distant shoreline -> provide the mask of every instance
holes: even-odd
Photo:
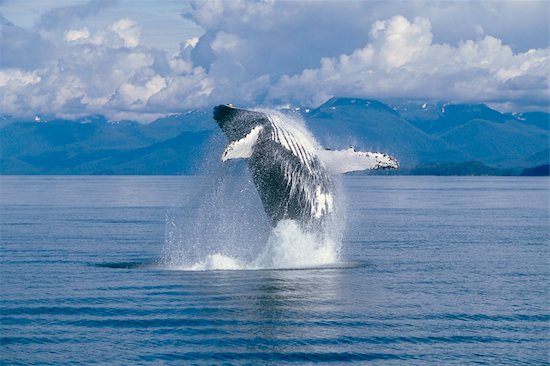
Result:
[[[454,174],[436,173],[428,173],[394,172],[380,172],[358,173],[349,173],[343,175],[350,177],[379,176],[404,177],[414,176],[417,177],[549,177],[548,169],[548,165],[546,165],[546,170],[541,174],[537,169],[533,172],[532,168],[525,169],[521,174],[462,174],[458,173]],[[61,177],[65,176],[84,177],[130,177],[134,176],[137,177],[141,176],[148,177],[206,177],[209,175],[203,174],[168,174],[140,173],[116,174],[112,173],[108,174],[104,174],[98,173],[94,174],[84,173],[80,174],[70,173],[52,173],[20,174],[4,174],[0,173],[0,177],[29,177],[42,176]]]

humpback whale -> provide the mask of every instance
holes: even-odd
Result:
[[[246,159],[254,183],[258,192],[265,211],[272,226],[276,226],[279,221],[286,219],[296,220],[303,228],[310,230],[322,226],[334,210],[334,183],[332,175],[369,169],[397,169],[399,165],[396,159],[386,154],[375,152],[360,152],[352,148],[336,151],[321,148],[305,128],[289,123],[279,116],[250,110],[238,109],[230,105],[220,105],[214,108],[213,118],[230,141],[222,155],[222,161],[234,159]]]

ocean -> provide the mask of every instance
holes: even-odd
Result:
[[[259,207],[257,195],[246,176],[217,177],[109,176],[1,176],[0,361],[1,365],[48,365],[71,364],[135,365],[139,364],[254,365],[367,363],[371,365],[550,365],[549,216],[549,178],[501,177],[346,176],[340,180],[342,221],[334,241],[319,248],[287,227],[278,228],[275,243]]]

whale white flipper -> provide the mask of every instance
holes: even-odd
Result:
[[[356,171],[385,169],[399,169],[399,164],[396,159],[386,154],[375,152],[365,152],[357,151],[353,148],[349,148],[345,150],[319,150],[317,154],[319,158],[323,163],[327,169],[329,173],[333,175]]]
[[[256,126],[244,137],[241,139],[236,141],[232,141],[226,148],[222,156],[222,161],[226,161],[232,159],[244,159],[248,158],[252,155],[254,147],[258,139],[259,135],[263,128],[263,126]]]

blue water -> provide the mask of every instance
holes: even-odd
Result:
[[[499,365],[549,365],[550,318],[549,263],[549,178],[439,177],[347,177],[342,181],[346,193],[347,221],[342,248],[343,266],[302,270],[209,271],[177,271],[157,265],[165,244],[167,220],[175,211],[181,219],[196,217],[197,188],[203,181],[192,177],[1,177],[0,357],[2,365],[31,364],[149,364],[295,364],[363,362],[374,365],[459,365],[476,364]]]

